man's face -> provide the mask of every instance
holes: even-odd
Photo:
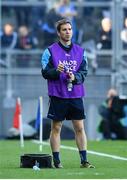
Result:
[[[71,41],[72,36],[73,32],[72,34],[72,28],[70,24],[69,23],[61,25],[60,32],[58,32],[58,35],[61,40],[65,42],[67,42]]]

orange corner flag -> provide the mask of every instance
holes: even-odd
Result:
[[[17,129],[21,128],[20,127],[20,123],[19,116],[21,113],[21,105],[19,99],[17,98],[15,111],[14,114],[13,123],[13,127]]]

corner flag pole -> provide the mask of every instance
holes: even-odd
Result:
[[[39,149],[41,153],[42,151],[42,147],[43,133],[43,100],[42,96],[39,97],[40,105],[40,142],[39,145],[40,143]]]
[[[20,145],[23,149],[24,146],[24,142],[23,131],[23,124],[22,120],[21,107],[21,100],[19,96],[17,99],[20,109],[19,118],[19,124],[20,138]]]

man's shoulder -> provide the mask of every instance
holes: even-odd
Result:
[[[80,47],[82,46],[76,43],[73,43],[73,48],[82,49],[80,50],[84,51],[84,48],[82,47]]]
[[[52,47],[58,46],[58,42],[55,42],[51,44],[48,48],[49,49],[54,48]]]

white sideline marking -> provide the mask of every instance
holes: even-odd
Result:
[[[106,153],[102,153],[93,151],[88,151],[90,150],[86,151],[90,154],[92,154],[105,157],[113,158],[114,159],[127,161],[127,158],[119,156],[107,154]],[[78,151],[78,149],[74,147],[62,145],[60,147],[63,149],[73,150],[74,151]],[[48,142],[44,142],[43,140],[42,144],[47,145],[49,146],[50,144]],[[31,140],[35,143],[39,144],[41,143],[37,140]]]

